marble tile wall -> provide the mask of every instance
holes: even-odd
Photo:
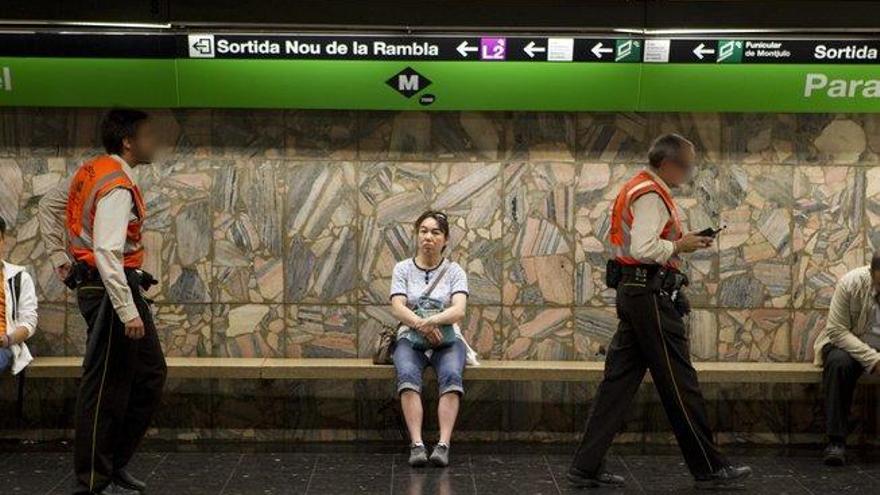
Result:
[[[445,209],[452,217],[451,255],[468,271],[472,294],[467,329],[483,357],[510,359],[601,359],[614,328],[614,295],[603,284],[609,205],[619,187],[638,169],[653,135],[677,131],[697,142],[702,168],[693,184],[677,192],[681,210],[690,228],[727,224],[714,249],[689,257],[690,297],[699,314],[691,320],[691,341],[698,360],[807,360],[812,355],[809,346],[837,280],[846,271],[865,262],[880,242],[873,228],[880,220],[880,118],[870,115],[452,113],[160,110],[154,112],[169,149],[156,163],[139,170],[150,213],[146,231],[147,267],[161,282],[154,292],[157,317],[168,354],[228,356],[365,356],[386,300],[393,263],[412,254],[411,221],[425,208]],[[0,214],[12,225],[6,258],[30,266],[45,311],[36,343],[41,354],[76,354],[82,347],[74,302],[55,278],[46,257],[35,212],[41,196],[96,150],[99,109],[2,109],[0,117]]]
[[[689,319],[691,349],[696,360],[753,361],[803,361],[812,359],[812,341],[822,324],[836,280],[849,269],[865,263],[880,241],[880,116],[839,114],[409,113],[329,111],[154,110],[169,149],[156,163],[138,170],[150,213],[146,229],[147,267],[161,282],[154,291],[156,320],[166,353],[181,356],[366,357],[373,336],[391,319],[385,306],[393,263],[413,253],[412,222],[424,208],[441,208],[451,215],[451,255],[468,271],[472,297],[463,327],[474,348],[486,359],[602,360],[616,326],[613,293],[603,286],[609,208],[618,188],[642,165],[650,140],[661,132],[680,132],[698,144],[701,168],[693,184],[676,191],[680,208],[690,229],[727,224],[715,248],[688,258],[694,313]],[[86,158],[95,154],[100,109],[0,109],[0,213],[11,226],[5,258],[30,266],[42,305],[41,324],[32,346],[39,355],[77,355],[83,351],[84,328],[73,299],[55,279],[47,259],[35,213],[40,197]],[[525,388],[522,394],[555,396],[555,388]]]

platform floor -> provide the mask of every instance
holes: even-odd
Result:
[[[185,495],[328,494],[455,494],[558,494],[587,493],[568,486],[564,478],[572,445],[558,446],[538,444],[462,444],[453,446],[451,466],[447,469],[427,468],[416,469],[408,467],[404,449],[388,444],[303,444],[276,446],[224,443],[220,444],[146,444],[133,463],[132,471],[149,483],[148,493]],[[864,493],[876,494],[880,488],[880,454],[868,448],[854,449],[850,464],[842,468],[829,468],[821,465],[819,448],[789,449],[785,451],[752,448],[729,452],[734,460],[752,465],[755,475],[739,493],[795,494]],[[69,444],[0,444],[0,494],[68,494],[71,480]],[[693,493],[692,482],[677,451],[666,447],[648,449],[623,446],[615,449],[609,457],[609,469],[626,477],[629,484],[622,490],[601,490],[589,493]]]

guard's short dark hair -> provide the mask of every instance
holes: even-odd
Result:
[[[105,149],[108,154],[120,154],[123,150],[123,140],[127,138],[133,138],[136,134],[138,127],[141,123],[149,118],[148,114],[142,111],[133,109],[112,109],[104,118],[101,124],[101,128],[102,142]]]
[[[870,266],[871,272],[875,272],[880,271],[880,252],[875,252],[872,257]]]
[[[7,229],[7,225],[3,217],[0,217],[0,237],[5,237],[5,236]]]
[[[648,156],[650,165],[655,168],[659,168],[661,164],[664,160],[674,160],[679,158],[683,149],[687,147],[694,148],[693,143],[679,134],[671,133],[660,136],[653,141]]]

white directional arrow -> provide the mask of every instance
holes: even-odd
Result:
[[[536,43],[534,41],[531,41],[524,47],[524,51],[530,58],[534,58],[534,53],[542,53],[547,51],[545,47],[536,46]]]
[[[701,61],[704,57],[704,55],[711,55],[715,53],[715,49],[707,48],[704,43],[700,43],[693,51],[693,52]]]
[[[614,48],[603,48],[603,42],[598,42],[590,51],[599,59],[603,58],[603,53],[612,53]]]
[[[461,55],[463,57],[468,57],[468,52],[476,52],[480,49],[475,46],[469,46],[466,40],[457,46],[457,50]]]

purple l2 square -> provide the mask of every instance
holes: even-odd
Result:
[[[483,60],[505,60],[506,52],[506,38],[500,37],[481,37],[480,58]]]

